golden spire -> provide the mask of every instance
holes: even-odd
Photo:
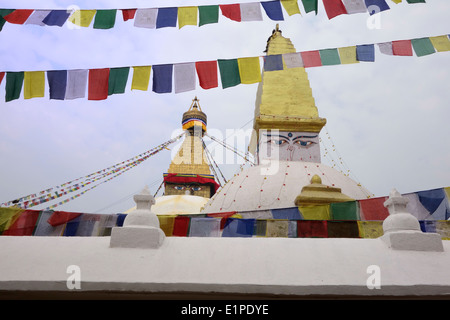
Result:
[[[321,179],[318,175],[314,175],[311,180],[311,184],[303,187],[301,193],[296,197],[295,202],[295,206],[301,206],[320,205],[333,203],[338,202],[354,201],[355,200],[342,193],[340,188],[323,185]]]
[[[262,81],[259,84],[255,106],[255,112],[254,129],[258,135],[259,129],[277,129],[281,131],[312,132],[319,132],[325,124],[327,120],[319,117],[306,71],[303,67],[287,68],[285,61],[283,61],[283,70],[271,71],[263,71]],[[289,38],[283,37],[281,31],[277,25],[268,40],[266,50],[266,55],[295,54],[296,50]],[[253,141],[251,149],[254,149],[256,141]]]

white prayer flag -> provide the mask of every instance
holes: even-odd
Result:
[[[367,8],[364,2],[364,0],[342,0],[344,5],[346,9],[348,14],[361,13],[367,12]]]
[[[300,51],[295,53],[287,53],[282,55],[284,62],[287,68],[293,68],[300,67],[304,67]]]
[[[388,55],[393,55],[392,42],[385,42],[383,43],[379,43],[377,44],[381,53]]]
[[[189,237],[220,237],[220,226],[221,218],[191,218],[190,224]]]
[[[88,70],[84,69],[79,69],[77,70],[68,70],[68,75],[67,82],[65,99],[69,99],[70,100],[80,98],[85,98],[86,89],[88,74]]]
[[[45,24],[42,22],[45,18],[51,11],[52,10],[35,10],[26,21],[25,24],[29,24],[36,25],[44,26]]]
[[[195,65],[194,61],[193,63],[184,63],[174,64],[174,73],[175,93],[179,93],[189,91],[195,90],[196,86]]]
[[[149,8],[147,9],[137,9],[135,17],[134,26],[137,27],[155,29],[156,27],[156,22],[157,18],[158,10],[157,8]]]
[[[241,3],[240,5],[241,17],[241,21],[262,21],[263,19],[262,17],[261,6],[260,2],[254,2],[250,3]]]

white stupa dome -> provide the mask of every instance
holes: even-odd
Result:
[[[356,200],[365,199],[371,194],[359,184],[344,174],[326,165],[320,163],[293,161],[278,161],[272,160],[266,165],[261,165],[247,168],[237,174],[224,185],[209,201],[205,206],[202,213],[214,213],[236,211],[248,211],[295,207],[294,200],[300,194],[303,187],[311,183],[311,179],[314,175],[318,175],[322,179],[322,184],[334,187],[341,188],[342,193]]]

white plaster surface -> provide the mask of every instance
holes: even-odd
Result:
[[[450,277],[448,273],[450,262],[450,241],[444,241],[444,252],[399,251],[390,249],[381,239],[367,239],[253,238],[189,238],[167,237],[159,249],[119,248],[109,248],[110,237],[19,237],[5,236],[0,238],[0,290],[57,290],[67,291],[68,265],[78,265],[81,272],[81,290],[172,292],[192,291],[197,292],[291,294],[300,295],[327,294],[350,295],[450,295]],[[370,275],[366,269],[373,264],[380,267],[381,289],[367,289],[366,282]]]

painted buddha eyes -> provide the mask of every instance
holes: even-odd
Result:
[[[202,190],[202,187],[198,186],[194,186],[190,187],[191,188],[181,185],[177,185],[173,187],[175,190],[179,190],[179,191],[187,189],[191,189],[193,191],[198,191]]]
[[[183,186],[174,186],[173,188],[177,190],[183,190],[186,188]]]
[[[303,147],[308,147],[314,144],[316,144],[316,142],[308,140],[301,140],[298,138],[296,138],[293,140],[293,144],[302,146]],[[268,141],[269,144],[273,144],[279,147],[289,144],[289,141],[284,139],[270,138]]]

